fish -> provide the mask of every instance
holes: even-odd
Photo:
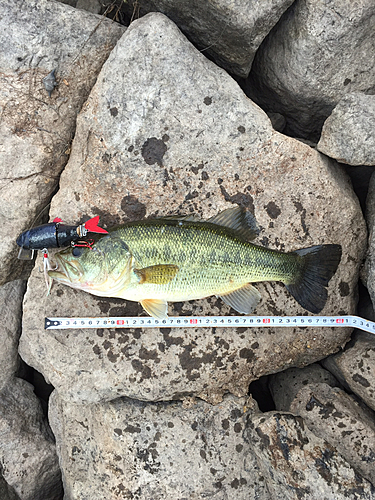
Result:
[[[67,248],[53,255],[58,268],[48,271],[49,276],[58,282],[103,297],[116,297],[140,303],[147,313],[156,318],[163,319],[167,317],[168,302],[180,302],[217,296],[239,313],[250,315],[261,299],[261,294],[251,283],[270,281],[282,282],[289,292],[302,307],[312,313],[319,313],[326,304],[328,294],[327,287],[341,260],[342,248],[337,244],[323,244],[288,252],[283,252],[257,245],[252,242],[257,236],[256,218],[249,212],[238,206],[229,208],[206,220],[191,216],[164,217],[128,222],[121,226],[110,229],[107,235],[99,236],[90,248],[82,247]]]

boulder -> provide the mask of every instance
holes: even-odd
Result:
[[[353,94],[349,94],[342,98],[324,123],[317,149],[328,156],[335,159],[340,162],[355,166],[356,165],[362,165],[375,166],[375,95]]]
[[[265,483],[260,477],[253,450],[243,441],[243,433],[248,424],[248,416],[253,408],[253,403],[249,401],[250,409],[245,398],[239,399],[227,396],[219,406],[212,406],[200,400],[185,409],[180,402],[152,403],[142,403],[123,398],[107,403],[83,406],[63,402],[55,391],[51,397],[49,416],[56,439],[58,453],[63,472],[64,491],[67,498],[88,498],[95,500],[106,498],[132,498],[162,500],[174,500],[178,498],[231,498],[251,500],[265,500],[269,499]]]
[[[62,494],[61,475],[53,436],[49,427],[44,418],[41,406],[33,391],[31,384],[19,378],[14,378],[0,392],[0,459],[2,474],[8,485],[17,493],[21,500],[61,500]]]
[[[77,223],[97,214],[101,216],[100,223],[107,227],[127,221],[153,216],[193,213],[206,219],[233,205],[240,205],[253,212],[261,229],[257,244],[286,251],[323,243],[337,243],[343,246],[342,262],[328,289],[328,300],[322,314],[354,313],[358,270],[366,244],[366,229],[358,201],[342,168],[305,144],[275,132],[266,114],[248,99],[234,80],[195,49],[168,18],[156,12],[133,22],[110,55],[79,117],[70,160],[60,179],[60,188],[51,205],[51,217],[60,216],[66,223]],[[192,394],[217,403],[227,390],[238,396],[246,396],[249,383],[263,375],[294,366],[304,366],[337,351],[349,339],[350,329],[308,328],[220,328],[97,330],[44,331],[44,317],[69,316],[134,316],[142,313],[137,303],[99,297],[55,284],[49,296],[45,298],[45,283],[37,263],[26,292],[20,352],[24,360],[43,374],[63,399],[78,402],[102,401],[124,396],[142,400],[168,400]],[[267,283],[257,286],[263,298],[255,312],[260,315],[298,315],[307,313],[280,283]],[[204,300],[169,305],[169,315],[225,315],[234,313],[221,300],[211,297]]]
[[[198,0],[144,0],[140,3],[136,0],[126,1],[126,9],[130,18],[133,19],[150,12],[159,11],[169,17],[195,45],[203,54],[211,58],[219,65],[231,73],[244,78],[248,76],[255,53],[266,36],[278,21],[285,10],[292,4],[292,0],[269,0],[254,3],[250,0],[238,1],[217,0],[213,2],[202,2]]]
[[[365,407],[359,405],[355,399],[339,388],[333,388],[324,383],[313,383],[300,389],[291,405],[290,410],[293,414],[301,416],[309,429],[316,435],[330,443],[351,465],[363,477],[375,484],[375,417],[374,412]]]
[[[340,380],[344,382],[350,392],[351,391],[364,401],[366,405],[375,410],[375,376],[374,372],[375,360],[375,348],[373,335],[361,333],[355,336],[355,341],[345,350],[323,360],[324,366]]]
[[[8,283],[0,287],[0,308],[2,345],[0,353],[0,390],[14,377],[19,366],[18,344],[21,333],[22,307],[23,298],[26,287],[26,282],[22,280],[17,280]]]
[[[12,0],[4,0],[1,7],[0,28],[0,73],[0,107],[1,113],[0,134],[1,138],[0,179],[1,198],[0,203],[0,284],[25,276],[31,270],[24,262],[17,260],[18,247],[15,240],[21,232],[30,228],[41,213],[46,219],[47,211],[43,212],[57,186],[60,173],[69,157],[70,145],[74,132],[77,113],[86,99],[100,69],[111,49],[124,31],[123,27],[94,15],[74,9],[61,3],[45,0],[30,0],[21,6]],[[50,76],[46,90],[42,80],[54,70],[54,74]]]
[[[317,2],[313,0],[302,0],[294,3],[283,16],[260,47],[255,57],[247,88],[250,97],[270,111],[282,113],[287,121],[286,132],[294,136],[318,140],[322,126],[334,108],[345,94],[356,92],[373,94],[375,77],[375,4],[368,0],[359,0],[354,3],[335,0],[328,2]]]
[[[337,379],[327,370],[322,368],[319,364],[315,363],[303,368],[290,368],[282,372],[277,373],[269,377],[269,387],[277,410],[282,411],[290,411],[290,407],[300,389],[310,385],[310,384],[325,383],[333,387],[339,385]]]
[[[371,483],[359,475],[343,457],[339,454],[337,450],[326,441],[318,437],[308,429],[301,417],[286,413],[270,412],[263,415],[257,415],[252,418],[252,426],[247,427],[245,433],[249,442],[253,446],[258,459],[259,468],[268,486],[269,496],[273,500],[332,500],[362,499],[371,500],[375,493],[375,489]]]

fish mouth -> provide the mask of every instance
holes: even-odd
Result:
[[[49,277],[58,281],[70,283],[75,283],[80,280],[82,275],[82,271],[78,267],[78,263],[74,262],[75,261],[69,262],[65,261],[57,254],[53,257],[57,265],[55,269],[48,271]]]

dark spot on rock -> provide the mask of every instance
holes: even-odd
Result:
[[[222,178],[218,178],[217,183],[218,181],[219,186],[220,185],[223,183],[223,179]]]
[[[333,455],[333,451],[327,449],[322,452],[322,456],[321,458],[317,458],[315,461],[316,468],[318,472],[328,484],[331,484],[332,480],[332,474],[330,470],[329,462]]]
[[[104,335],[104,329],[100,328],[101,329],[97,329],[96,332],[99,337],[103,337]]]
[[[237,489],[238,489],[238,488],[240,484],[238,479],[236,477],[230,484],[232,488]]]
[[[160,166],[162,166],[163,157],[167,150],[168,149],[164,141],[153,137],[146,140],[142,147],[141,152],[142,156],[144,160],[148,165],[152,165],[156,163]]]
[[[252,196],[249,194],[242,193],[238,192],[236,194],[231,196],[225,189],[221,184],[220,189],[222,194],[225,200],[238,205],[247,209],[253,213],[254,213],[254,205]]]
[[[61,297],[64,293],[62,289],[58,289],[56,293],[58,297]]]
[[[130,145],[128,149],[128,152],[132,152],[134,150],[134,146],[132,145]]]
[[[139,372],[145,380],[151,378],[151,369],[147,366],[143,365],[143,364],[140,360],[136,359],[133,359],[131,363],[135,371]]]
[[[155,442],[156,441],[160,441],[161,437],[161,432],[159,431],[157,431],[154,437]]]
[[[138,200],[134,195],[128,195],[122,198],[121,204],[121,208],[127,217],[131,220],[136,220],[143,219],[146,214],[146,206]]]
[[[370,387],[371,384],[370,384],[368,380],[361,375],[357,373],[353,375],[352,379],[356,382],[363,386],[364,387]]]
[[[207,172],[203,171],[201,175],[201,179],[205,181],[209,179],[209,174],[208,176]]]
[[[120,436],[121,434],[122,436],[122,430],[118,428],[115,428],[114,431],[114,433]]]
[[[275,219],[281,214],[281,210],[280,209],[276,204],[275,202],[271,201],[264,207],[266,210],[270,218]]]
[[[162,137],[163,142],[168,142],[170,138],[167,134],[164,134]]]
[[[111,309],[109,311],[109,316],[112,317],[117,317],[126,316],[127,312],[128,312],[126,306],[118,307],[111,307]]]
[[[243,445],[241,444],[237,444],[236,446],[236,450],[239,454],[243,449]]]
[[[191,171],[196,175],[198,174],[199,170],[203,169],[203,165],[204,166],[202,163],[197,166],[193,166],[191,167]]]
[[[258,342],[254,342],[251,346],[252,349],[257,349],[259,347],[259,343]]]
[[[109,349],[107,353],[107,357],[111,363],[116,363],[117,359],[119,356],[119,354],[115,354],[112,350],[113,349]]]
[[[194,192],[189,192],[185,197],[185,201],[187,201],[195,198],[198,197],[198,192],[196,191],[192,191]]]
[[[118,109],[116,107],[112,107],[111,109],[110,107],[110,113],[112,117],[116,117],[118,114]]]
[[[141,431],[141,427],[139,425],[135,426],[135,425],[128,424],[126,428],[125,427],[124,432],[133,433],[140,433]]]
[[[240,125],[241,126],[238,126],[237,130],[241,133],[243,133],[241,134],[245,133],[246,130],[244,126]]]
[[[236,423],[234,426],[234,432],[239,433],[242,431],[242,425],[240,423]]]
[[[229,428],[229,421],[228,419],[224,419],[223,421],[222,419],[222,426],[224,430],[230,429]]]
[[[236,420],[242,416],[242,413],[240,409],[238,408],[231,410],[231,418],[232,420]]]
[[[168,424],[168,428],[174,428],[174,426],[173,422],[168,422],[167,426]]]
[[[213,475],[215,475],[217,472],[217,470],[211,467],[210,469],[210,473]]]
[[[97,343],[94,347],[93,345],[93,352],[97,355],[99,355],[101,351],[100,352],[100,348],[98,344]]]
[[[110,161],[112,157],[112,155],[107,152],[105,152],[102,157],[102,161],[107,164],[111,162]]]
[[[142,346],[139,351],[139,357],[140,359],[151,360],[149,359],[156,361],[154,362],[158,363],[160,362],[160,358],[158,357],[158,353],[156,349],[150,350],[149,350]]]
[[[347,78],[345,79],[343,84],[345,85],[343,86],[346,86],[351,83],[351,79]]]
[[[198,379],[200,376],[200,369],[202,365],[207,364],[213,364],[217,356],[217,352],[215,351],[207,353],[204,353],[201,357],[192,355],[193,345],[187,345],[183,347],[183,351],[179,354],[179,358],[182,369],[186,371],[186,376],[190,381]]]
[[[339,289],[341,297],[345,297],[349,295],[350,293],[350,291],[349,284],[343,281],[341,281],[339,285]]]
[[[181,337],[176,337],[170,336],[171,328],[160,328],[160,331],[163,335],[164,340],[165,344],[168,348],[173,345],[182,345],[184,341],[185,340]]]
[[[78,192],[74,192],[74,194],[76,201],[80,201],[80,194]]]
[[[239,352],[239,357],[243,359],[246,359],[248,363],[252,361],[254,358],[254,353],[251,349],[247,348],[242,348]]]
[[[25,452],[26,453],[22,453],[22,455],[24,458],[28,458],[29,456],[29,454]]]
[[[270,440],[269,436],[262,431],[261,428],[257,427],[255,430],[258,435],[260,439],[261,448],[264,449],[269,449],[270,445]]]
[[[105,349],[107,350],[112,347],[112,344],[106,339],[103,343],[104,350]]]
[[[198,424],[196,420],[191,426],[192,430],[196,431],[198,427]]]
[[[302,205],[300,202],[295,201],[293,202],[296,208],[298,214],[299,212],[300,214],[301,220],[301,224],[305,234],[307,236],[309,235],[309,231],[306,225],[306,210]]]
[[[207,96],[204,99],[204,104],[209,105],[213,104],[212,103],[212,98]]]
[[[200,452],[201,459],[202,458],[206,460],[206,454],[205,450],[201,449]]]
[[[222,482],[220,481],[213,483],[213,486],[218,489],[222,489],[223,485],[222,487]]]

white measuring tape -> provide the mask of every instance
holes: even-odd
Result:
[[[192,317],[188,316],[168,317],[164,319],[157,319],[150,317],[107,317],[67,318],[61,317],[49,318],[45,318],[45,330],[60,329],[107,328],[152,328],[175,327],[179,328],[194,327],[328,327],[351,327],[363,330],[370,333],[375,334],[375,323],[356,316],[196,316]]]

